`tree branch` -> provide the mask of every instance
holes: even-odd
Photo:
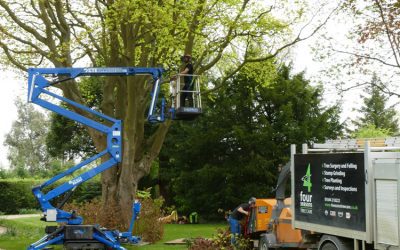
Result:
[[[59,30],[61,33],[65,33],[65,29],[63,32],[63,28],[60,24],[58,20],[55,15],[55,14],[51,5],[51,2],[45,2],[45,5],[49,18],[56,28],[57,29],[53,29],[53,33],[58,37],[61,38],[61,35],[55,30]]]
[[[15,58],[11,55],[9,50],[7,46],[3,43],[0,40],[0,46],[3,50],[5,54],[12,64],[16,66],[18,68],[23,71],[27,71],[27,67],[23,66],[22,64],[15,60]]]
[[[60,0],[56,0],[55,2],[55,6],[57,17],[59,21],[59,26],[62,28],[60,29],[62,33],[63,34],[67,35],[71,33],[70,32],[69,25],[66,19],[63,11],[63,7],[62,4]]]
[[[393,96],[400,97],[400,94],[392,91],[386,86],[380,85],[382,84],[377,84],[373,82],[365,82],[363,83],[358,84],[342,89],[344,88],[339,89],[340,94],[341,93],[349,91],[353,89],[358,88],[362,86],[369,85],[377,87],[381,92],[390,95],[388,96]]]
[[[391,35],[391,33],[384,15],[381,4],[380,4],[379,0],[375,0],[375,2],[379,10],[379,13],[385,28],[386,34],[394,56],[397,66],[400,67],[400,65],[398,57],[398,51],[395,51],[398,49],[398,43],[397,45],[395,39],[392,40],[390,33]],[[394,46],[395,44],[396,46],[396,47]],[[397,49],[396,48],[397,46]]]
[[[81,27],[86,30],[86,34],[87,34],[94,48],[100,53],[102,52],[101,48],[97,42],[97,41],[93,35],[93,33],[84,21],[83,21],[72,11],[71,6],[69,2],[69,0],[66,0],[66,6],[68,11],[74,19],[80,26]],[[104,55],[105,54],[101,55],[104,56]]]
[[[33,35],[36,39],[45,44],[46,44],[46,38],[42,36],[34,29],[23,22],[15,15],[14,11],[9,8],[8,4],[6,4],[4,0],[0,0],[0,5],[7,13],[16,24],[29,33]]]
[[[37,45],[27,40],[25,40],[10,33],[6,31],[6,30],[4,27],[0,26],[0,32],[1,32],[7,36],[8,36],[13,39],[17,41],[27,45],[31,47],[37,51],[41,55],[49,59],[49,53],[43,50]]]
[[[367,59],[369,60],[373,60],[378,62],[386,66],[395,67],[395,68],[399,68],[399,65],[392,64],[388,63],[382,59],[375,57],[367,55],[355,53],[355,52],[344,51],[336,49],[332,46],[332,50],[339,53],[351,55],[361,58]]]
[[[244,0],[244,1],[241,8],[239,12],[234,19],[231,26],[230,26],[225,39],[225,42],[221,44],[220,48],[219,46],[219,51],[216,57],[207,64],[200,69],[198,70],[199,74],[208,70],[213,66],[221,59],[223,52],[225,49],[230,43],[234,37],[235,36],[231,37],[235,26],[244,12],[250,0]]]
[[[169,121],[163,123],[159,125],[156,132],[147,140],[146,145],[150,145],[150,149],[149,151],[150,157],[153,161],[156,158],[160,151],[162,147],[164,139],[168,131],[168,130],[172,123],[171,120],[167,120]]]
[[[302,33],[307,26],[311,24],[309,20],[300,30],[296,37],[290,42],[286,44],[275,50],[275,52],[269,54],[263,57],[253,58],[247,58],[246,54],[243,62],[239,64],[236,68],[226,75],[220,82],[219,86],[207,91],[202,93],[207,94],[213,92],[225,86],[225,83],[238,72],[248,63],[263,62],[271,59],[276,57],[280,53],[284,50],[300,42],[308,39],[316,34],[330,19],[335,12],[341,7],[340,3],[336,8],[332,10],[322,23],[321,23],[309,34],[303,37],[302,38]],[[313,19],[316,14],[311,18]]]
[[[55,42],[53,38],[52,32],[51,21],[46,11],[46,9],[45,5],[43,1],[39,1],[39,8],[41,12],[41,14],[40,16],[45,26],[46,40],[45,44],[49,47],[50,51],[51,51],[57,56],[53,57],[53,60],[56,59],[57,62],[59,60],[55,58],[58,58],[59,56],[57,54],[57,48]]]

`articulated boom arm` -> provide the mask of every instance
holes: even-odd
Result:
[[[47,89],[52,85],[81,76],[121,76],[150,75],[154,81],[154,85],[151,94],[151,102],[147,119],[151,122],[160,122],[164,121],[164,107],[165,103],[163,99],[160,116],[155,114],[156,106],[161,82],[162,68],[111,67],[113,68],[33,68],[29,69],[28,84],[28,101],[36,104],[56,113],[83,124],[107,135],[107,148],[98,154],[84,161],[38,186],[33,189],[33,193],[39,202],[44,213],[47,221],[54,221],[77,225],[82,223],[82,218],[73,214],[54,207],[49,201],[69,191],[74,190],[77,186],[122,161],[121,126],[121,121],[108,116],[61,96],[51,92]],[[84,167],[98,159],[108,154],[109,159],[101,164],[81,174],[73,179],[58,186],[45,194],[41,191],[46,187]],[[109,123],[112,125],[107,125],[54,104],[41,97],[50,96],[57,100],[65,102],[92,115],[92,117]],[[49,81],[45,76],[59,77],[56,81]]]

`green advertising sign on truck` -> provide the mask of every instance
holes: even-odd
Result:
[[[364,157],[364,153],[331,153],[329,154],[296,154],[294,157],[295,169],[294,173],[295,181],[295,193],[294,197],[295,207],[295,220],[311,223],[350,229],[365,232],[366,228],[365,218],[366,214],[365,209],[365,180]]]

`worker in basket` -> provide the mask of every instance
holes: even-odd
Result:
[[[187,91],[191,91],[192,89],[193,77],[194,69],[193,71],[192,59],[191,55],[187,54],[185,54],[185,55],[181,57],[181,60],[185,66],[184,67],[183,71],[180,72],[180,74],[184,75],[184,86],[182,89],[183,92],[181,92],[180,101],[181,107],[186,106],[185,102],[187,98],[189,101],[189,106],[193,108],[193,96],[191,92],[185,92]]]
[[[236,244],[236,237],[241,234],[241,229],[240,222],[244,217],[249,215],[250,208],[254,206],[256,202],[256,198],[253,197],[249,199],[248,203],[243,203],[234,209],[230,216],[228,220],[230,225],[231,239],[231,244],[234,245]]]

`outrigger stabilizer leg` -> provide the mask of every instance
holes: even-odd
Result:
[[[122,243],[137,244],[139,244],[141,241],[141,237],[132,235],[135,222],[138,218],[141,208],[141,203],[137,200],[134,201],[132,208],[132,216],[128,232],[123,232],[119,234],[119,238],[120,238]]]

